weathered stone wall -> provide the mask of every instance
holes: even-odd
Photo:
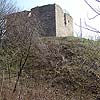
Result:
[[[66,27],[65,27],[67,31],[67,35],[69,36],[73,36],[73,18],[68,14],[64,15],[66,16]]]
[[[32,9],[30,10],[32,11],[24,11],[12,14],[8,16],[7,21],[7,25],[8,23],[10,27],[8,27],[9,32],[14,33],[15,33],[15,31],[17,32],[21,30],[21,31],[25,31],[27,32],[28,30],[26,28],[27,25],[27,28],[31,28],[31,32],[33,32],[39,34],[43,36],[54,36],[56,35],[55,20],[55,6],[53,5],[44,5],[46,6],[36,7]]]
[[[7,30],[11,35],[11,33],[18,34],[20,31],[20,33],[27,30],[25,28],[27,27],[25,27],[28,22],[28,16],[29,12],[27,11],[24,11],[20,12],[11,14],[8,16],[7,17]]]
[[[41,31],[40,29],[39,34],[40,34],[44,36],[55,36],[56,35],[55,31],[56,33],[55,22],[55,6],[53,5],[47,5],[39,7],[38,7],[31,9],[31,17],[33,21],[34,19],[34,13],[37,18],[37,22],[40,27]]]
[[[56,14],[55,12],[56,20],[56,36],[59,37],[72,36],[73,36],[73,20],[71,16],[67,14],[65,14],[60,6],[56,5],[55,6],[55,10]]]
[[[7,30],[11,33],[17,33],[15,34],[19,33],[19,32],[24,34],[25,32],[29,32],[29,31],[34,33],[39,34],[43,36],[53,36],[62,37],[69,36],[73,36],[73,21],[72,17],[68,14],[64,14],[63,10],[62,9],[62,8],[55,4],[49,4],[51,5],[46,5],[38,7],[32,8],[31,11],[24,11],[16,13],[10,14],[7,19],[7,25],[10,27],[7,27]]]

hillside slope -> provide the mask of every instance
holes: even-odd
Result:
[[[44,43],[39,46],[41,49],[40,51],[37,46],[36,48],[35,48],[33,53],[30,55],[27,63],[23,71],[23,75],[21,77],[19,82],[19,86],[17,87],[17,91],[15,92],[14,97],[16,97],[20,91],[23,98],[22,100],[100,100],[100,41],[96,42],[84,39],[74,38],[73,37],[61,38],[48,37],[46,38],[41,38],[41,41]],[[13,84],[12,86],[8,91],[12,90]],[[6,100],[12,100],[10,99],[12,98],[8,99]],[[4,95],[8,95],[7,93]]]

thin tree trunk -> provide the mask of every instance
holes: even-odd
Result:
[[[18,73],[15,85],[13,90],[13,94],[16,90],[16,88],[20,77],[22,73],[22,71],[27,61],[30,51],[31,46],[31,42],[30,40],[30,45],[29,45],[26,57],[23,64],[22,63],[23,55],[20,61],[20,66],[19,64],[20,69]]]
[[[2,72],[2,78],[1,85],[0,92],[1,94],[3,90],[4,80],[4,69]]]

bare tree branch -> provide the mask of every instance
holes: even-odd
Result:
[[[96,13],[99,15],[100,15],[100,13],[88,3],[87,0],[84,0],[87,5]]]
[[[87,14],[88,19],[90,20],[94,19],[100,15],[96,14],[95,16],[91,17],[90,18]]]
[[[16,11],[16,8],[12,1],[8,0],[0,0],[0,44],[1,42],[1,41],[6,31],[6,15],[10,14],[11,13]]]
[[[26,57],[23,64],[22,65],[22,61],[23,57],[21,58],[19,67],[20,69],[18,73],[18,74],[15,85],[13,90],[13,94],[16,90],[16,88],[20,77],[22,73],[22,71],[26,63],[30,53],[31,44],[32,38],[32,37],[31,35],[30,42],[27,53]]]
[[[85,29],[89,31],[95,32],[96,33],[100,33],[100,31],[99,30],[95,30],[91,28],[86,28],[88,27],[81,26],[83,29]],[[79,26],[81,25],[79,25],[75,23],[76,26],[81,27]]]
[[[95,1],[100,2],[100,0],[97,0]]]

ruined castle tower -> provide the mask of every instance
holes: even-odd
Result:
[[[19,28],[23,29],[24,32],[24,29],[26,33],[26,29],[23,28],[27,28],[27,30],[28,32],[30,28],[31,30],[31,31],[35,33],[36,32],[41,35],[44,36],[54,36],[58,37],[73,36],[73,21],[72,17],[68,14],[63,12],[62,8],[59,6],[55,4],[48,4],[50,5],[46,5],[38,7],[32,8],[31,11],[24,11],[16,13],[14,13],[8,16],[7,22],[9,26],[10,25],[10,28],[8,28],[9,31],[13,33],[17,32],[21,29]],[[9,24],[10,22],[11,24]]]

